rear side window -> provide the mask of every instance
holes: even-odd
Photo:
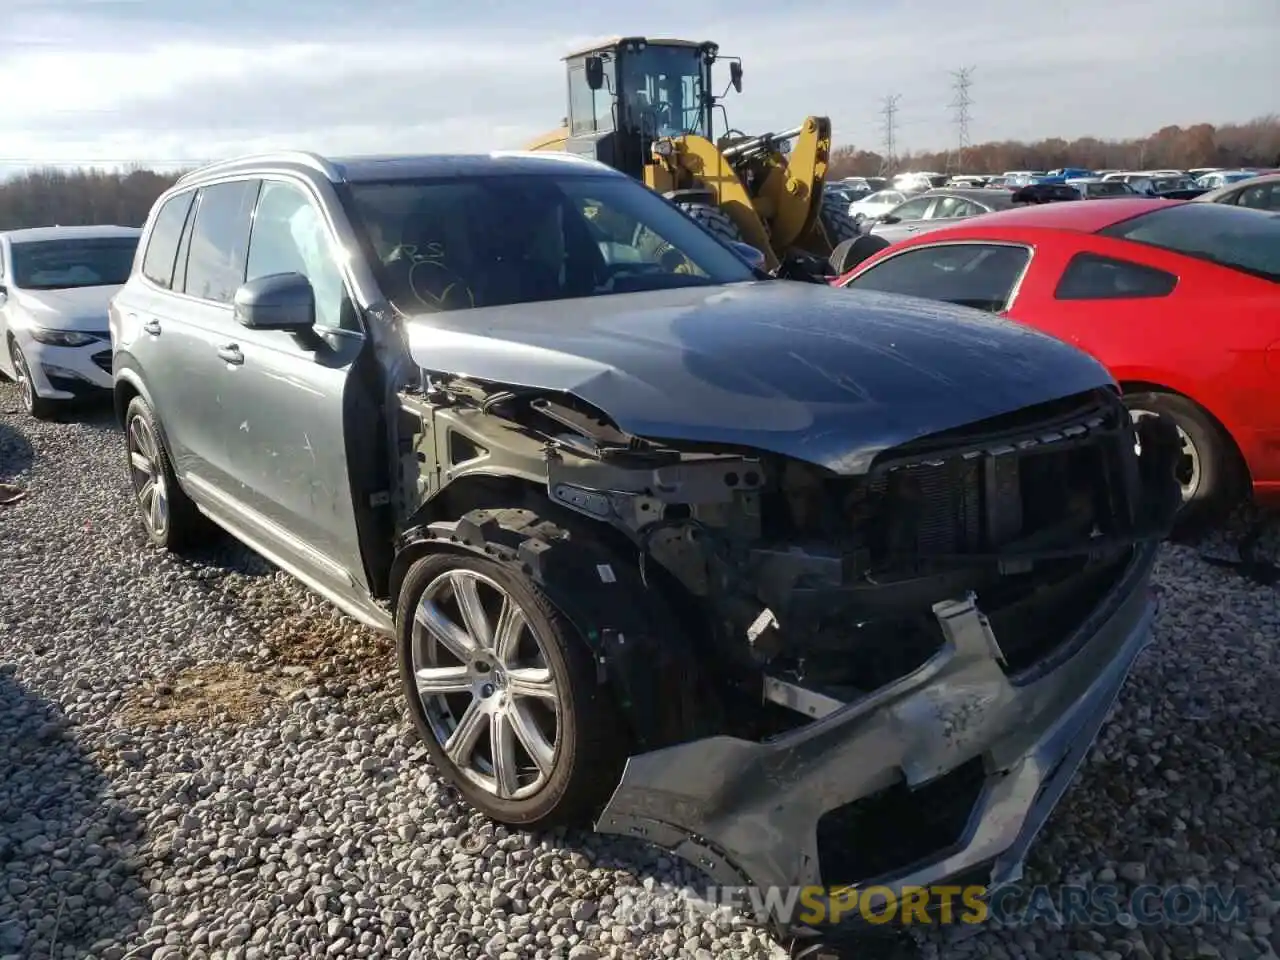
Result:
[[[155,216],[143,260],[142,273],[150,281],[166,289],[171,289],[178,244],[194,197],[193,192],[189,191],[172,197],[163,204]]]
[[[260,184],[257,179],[216,184],[202,189],[191,238],[186,267],[185,292],[198,298],[224,303],[230,303],[237,288],[245,281],[246,256],[252,211],[256,202]]]
[[[1098,231],[1100,235],[1146,244],[1210,262],[1271,281],[1280,282],[1280,215],[1218,203],[1190,201],[1181,203],[1125,220]]]
[[[958,243],[915,248],[885,259],[852,279],[846,286],[855,289],[910,295],[998,312],[1007,308],[1031,255],[1027,247],[977,243]]]
[[[1124,260],[1087,253],[1079,253],[1072,258],[1055,288],[1054,297],[1058,300],[1091,300],[1165,297],[1177,287],[1178,277],[1161,270]]]

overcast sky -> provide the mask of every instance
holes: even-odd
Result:
[[[194,161],[271,148],[311,149],[330,154],[511,148],[556,125],[565,112],[562,56],[577,44],[617,33],[713,40],[745,62],[744,92],[727,101],[733,126],[753,132],[793,126],[809,113],[831,116],[837,143],[879,148],[882,98],[899,93],[898,149],[944,148],[955,142],[950,71],[973,66],[971,140],[1136,136],[1173,124],[1238,121],[1280,110],[1280,0],[1237,0],[1224,9],[1200,0],[1070,0],[1057,7],[1018,0],[805,0],[793,4],[774,0],[649,0],[628,14],[622,5],[552,0],[5,0],[0,48],[0,168],[51,162]]]

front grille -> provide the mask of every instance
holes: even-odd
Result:
[[[914,790],[901,781],[882,791],[826,812],[817,823],[817,842],[821,882],[827,886],[854,884],[898,874],[920,862],[939,858],[961,842],[986,779],[982,758],[978,757]]]
[[[1079,545],[1096,527],[1107,531],[1117,511],[1115,480],[1123,474],[1120,458],[1132,427],[1119,402],[1098,400],[1077,404],[1071,414],[1028,423],[1026,411],[1019,411],[1011,426],[975,425],[967,435],[948,436],[942,445],[937,437],[889,452],[873,470],[860,496],[853,498],[846,516],[869,552],[872,565],[980,555],[993,557],[1005,548],[1051,550],[1058,546]]]
[[[100,369],[109,374],[113,373],[112,351],[108,349],[96,353],[91,356],[92,362]]]

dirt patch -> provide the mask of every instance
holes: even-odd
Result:
[[[396,666],[393,640],[371,630],[352,625],[336,615],[318,614],[282,620],[263,630],[256,660],[272,674],[289,676],[308,682],[321,682],[329,693],[340,696],[345,692],[372,689],[394,677]]]
[[[170,679],[149,683],[130,692],[118,714],[119,721],[127,726],[241,723],[257,718],[270,706],[288,698],[302,687],[301,680],[286,676],[270,676],[254,672],[237,663],[216,663],[196,666],[183,671]]]

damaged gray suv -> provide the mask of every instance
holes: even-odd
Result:
[[[643,185],[592,162],[553,154],[324,159],[303,153],[223,161],[185,176],[154,205],[131,278],[111,307],[115,394],[141,519],[152,541],[171,550],[199,544],[215,522],[365,624],[395,634],[409,711],[437,767],[474,807],[502,823],[532,827],[575,821],[661,844],[727,885],[908,885],[957,876],[1009,879],[1097,733],[1151,627],[1151,564],[1178,502],[1175,434],[1154,417],[1132,423],[1107,372],[1083,353],[1024,327],[954,306],[769,278]]]

